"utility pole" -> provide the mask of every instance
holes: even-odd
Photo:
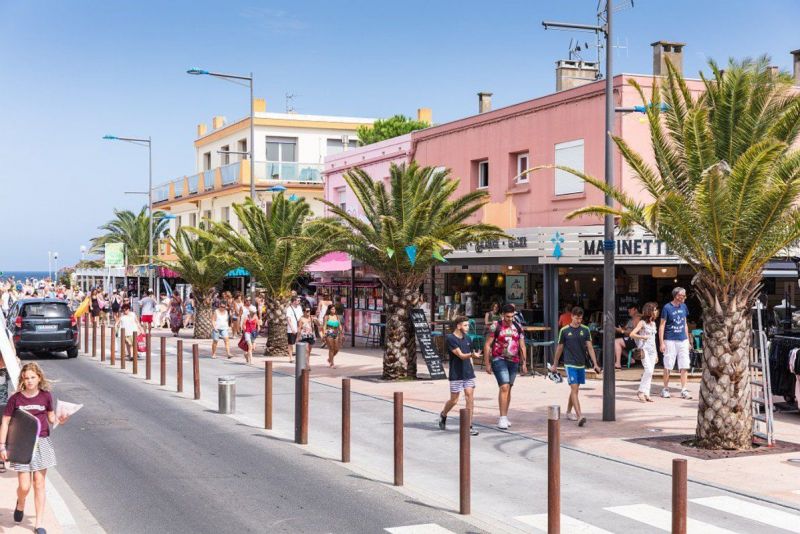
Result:
[[[615,323],[615,256],[614,219],[612,215],[604,215],[604,236],[603,245],[604,255],[603,274],[603,323],[602,366],[604,371],[603,380],[603,421],[615,421],[615,366],[614,345]],[[613,0],[606,0],[604,14],[605,24],[599,24],[603,21],[598,13],[598,25],[577,24],[543,21],[544,29],[552,28],[571,29],[605,34],[605,55],[606,61],[605,90],[605,182],[607,186],[614,187],[612,141],[610,136],[613,131],[615,108],[613,98],[612,37],[612,28]],[[605,205],[613,208],[613,198],[609,195],[605,195]]]

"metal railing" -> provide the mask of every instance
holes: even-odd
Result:
[[[203,172],[204,180],[204,187],[205,191],[213,190],[215,186],[215,179],[216,169],[210,169]]]
[[[235,162],[230,164],[220,167],[221,175],[221,181],[222,185],[230,185],[238,182],[240,173],[240,162]]]
[[[188,186],[188,194],[196,194],[198,191],[199,178],[199,174],[195,174],[187,178]]]
[[[317,183],[322,183],[322,175],[323,165],[314,163],[283,162],[267,161],[257,161],[255,164],[255,173],[256,179],[292,182]]]
[[[153,191],[153,202],[160,202],[165,201],[169,199],[169,195],[170,185],[169,183],[163,185],[155,187]]]

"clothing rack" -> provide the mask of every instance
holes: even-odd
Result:
[[[794,348],[800,348],[800,336],[782,334],[773,336],[770,346],[769,353],[769,370],[771,378],[771,391],[773,395],[780,395],[792,402],[795,398],[795,386],[796,380],[795,375],[789,371],[788,366],[789,352]]]

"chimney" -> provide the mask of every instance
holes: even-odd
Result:
[[[677,73],[683,75],[683,54],[682,50],[686,43],[663,41],[657,41],[650,44],[653,48],[653,74],[657,76],[667,76],[668,72],[666,64],[667,58],[671,62]]]
[[[224,126],[225,124],[225,117],[223,116],[214,116],[212,119],[212,129],[215,130],[220,128]]]
[[[197,137],[199,138],[204,136],[207,132],[207,128],[206,124],[202,123],[201,123],[197,125]]]
[[[261,98],[254,98],[253,101],[253,109],[254,113],[262,112],[266,112],[266,103],[265,99]]]
[[[793,76],[795,85],[800,86],[800,48],[791,52],[793,59]]]
[[[479,102],[479,113],[483,113],[491,111],[491,98],[493,93],[487,92],[478,92]]]
[[[767,68],[770,73],[772,77],[776,77],[780,74],[780,70],[779,66],[778,66],[771,65]]]
[[[594,62],[577,60],[560,60],[556,62],[556,92],[584,85],[598,80],[599,68],[598,63]]]
[[[432,110],[429,108],[418,108],[417,113],[417,121],[425,122],[430,125],[432,124]]]

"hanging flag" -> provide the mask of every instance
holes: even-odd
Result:
[[[289,201],[293,202],[298,200],[298,198],[296,194],[291,194],[288,198]]]
[[[392,258],[395,252],[394,249],[390,248],[387,248],[386,250],[389,258]]]
[[[405,247],[405,250],[411,264],[413,266],[415,265],[417,254],[417,247],[414,245],[410,245]]]
[[[442,255],[440,251],[441,250],[434,250],[433,254],[432,255],[433,258],[438,260],[442,262],[447,262],[447,261]]]

